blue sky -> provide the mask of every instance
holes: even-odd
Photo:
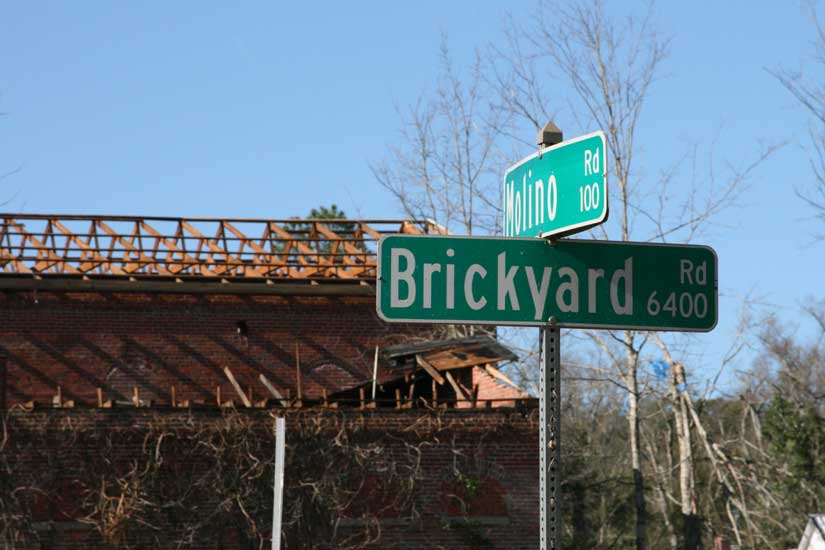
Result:
[[[36,213],[130,214],[188,216],[281,217],[304,215],[319,204],[336,203],[353,217],[398,218],[402,212],[371,175],[367,162],[378,160],[397,135],[398,121],[393,104],[406,105],[433,82],[440,32],[447,32],[458,63],[467,60],[475,47],[498,38],[505,8],[525,22],[534,2],[438,2],[283,3],[127,2],[6,2],[0,8],[0,126],[0,173],[21,169],[0,183],[0,198],[13,197],[3,210]],[[765,68],[796,67],[812,52],[813,33],[802,6],[793,2],[664,2],[656,9],[659,28],[674,37],[662,80],[653,87],[640,128],[644,171],[653,174],[690,142],[714,140],[717,159],[741,164],[756,151],[759,140],[790,142],[758,170],[738,209],[725,214],[725,227],[712,230],[704,241],[718,250],[723,298],[720,325],[714,333],[697,337],[712,358],[718,355],[735,322],[736,296],[752,291],[777,309],[788,322],[796,322],[798,305],[811,296],[824,295],[825,245],[811,240],[818,227],[792,190],[812,179],[804,150],[806,117]]]

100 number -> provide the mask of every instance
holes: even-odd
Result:
[[[600,200],[600,187],[598,183],[595,183],[583,186],[579,188],[580,200],[580,212],[585,212],[599,208]]]

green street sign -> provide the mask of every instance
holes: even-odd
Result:
[[[390,322],[454,323],[540,326],[554,318],[560,327],[654,330],[711,331],[717,320],[717,258],[713,249],[703,246],[581,240],[564,240],[553,243],[538,239],[419,236],[392,235],[381,239],[378,254],[377,310],[381,318]]]
[[[606,140],[604,132],[596,132],[563,142],[527,157],[507,170],[504,179],[503,202],[504,216],[503,235],[509,237],[536,237],[563,236],[582,231],[604,222],[608,215],[608,206],[606,152]]]

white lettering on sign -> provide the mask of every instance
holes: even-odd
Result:
[[[599,307],[609,307],[615,315],[632,315],[634,310],[633,291],[633,257],[625,258],[619,268],[608,274],[604,268],[588,268],[580,272],[569,266],[541,266],[509,264],[506,251],[496,255],[495,286],[479,284],[488,277],[488,269],[480,263],[469,264],[464,273],[459,273],[459,295],[464,300],[458,307],[468,307],[475,311],[485,308],[493,298],[490,294],[495,293],[495,308],[499,311],[521,311],[520,298],[525,301],[528,288],[533,308],[533,318],[539,322],[549,314],[548,308],[563,313],[579,313],[584,306],[580,300],[586,295],[586,311],[590,314],[599,314]],[[456,263],[425,262],[418,266],[412,252],[404,248],[395,248],[391,250],[390,271],[390,307],[395,308],[412,308],[418,296],[422,309],[456,309]],[[660,303],[654,291],[647,303],[647,312],[654,316],[662,312],[674,316],[703,318],[709,309],[705,294],[673,294]],[[683,279],[690,284],[706,280],[706,263],[697,265],[683,260],[679,268]],[[597,303],[601,284],[603,300],[609,300],[609,305]],[[455,257],[455,250],[449,248],[445,254],[450,258]],[[421,284],[420,294],[416,285]]]
[[[544,267],[540,285],[537,284],[533,266],[525,266],[525,270],[529,286],[535,309],[535,319],[540,321],[543,317],[543,311],[545,306],[547,293],[549,288],[550,279],[552,271],[552,267]]]
[[[429,310],[432,306],[432,281],[433,273],[437,273],[441,271],[441,264],[433,263],[425,263],[423,266],[423,307]]]
[[[446,291],[446,309],[454,309],[455,305],[455,264],[447,264],[446,269],[446,279],[445,283]],[[454,257],[455,253],[454,249],[448,249],[446,253],[448,257]]]
[[[680,259],[680,283],[683,285],[687,283],[691,285],[695,284],[700,285],[705,285],[707,282],[707,263],[703,262],[696,267],[691,260],[685,259]]]
[[[584,151],[584,175],[587,176],[600,173],[600,162],[601,156],[598,146],[594,152],[588,149]]]
[[[603,269],[596,269],[588,268],[588,313],[596,313],[597,311],[596,285],[599,278],[603,278],[605,273]]]
[[[694,317],[700,319],[704,319],[708,312],[708,305],[707,296],[701,293],[693,294],[686,292],[679,293],[673,292],[669,293],[665,298],[664,304],[661,303],[657,295],[657,291],[653,291],[649,297],[647,303],[647,313],[655,317],[661,313],[668,314],[672,318],[689,318]]]
[[[475,299],[472,286],[474,277],[477,275],[482,279],[486,278],[487,271],[484,267],[478,264],[472,264],[468,269],[464,279],[464,290],[465,300],[469,307],[474,310],[481,310],[487,303],[487,298],[482,296],[479,300]]]
[[[390,302],[392,307],[404,308],[409,307],[414,303],[415,297],[415,283],[413,279],[413,274],[415,267],[415,258],[410,250],[402,248],[394,248],[391,253],[391,291]],[[407,297],[402,300],[399,296],[399,287],[402,282],[406,283],[407,287]],[[406,260],[406,269],[401,271],[399,266],[401,256]]]
[[[592,184],[579,187],[580,203],[580,212],[584,212],[599,208],[600,198],[600,188],[598,183],[594,183]]]
[[[506,309],[506,299],[509,297],[512,309],[516,311],[520,310],[519,304],[514,283],[514,278],[518,271],[518,266],[513,266],[508,270],[506,270],[506,253],[502,252],[497,257],[497,309],[501,311]]]
[[[506,182],[504,188],[503,197],[504,223],[503,232],[505,236],[514,236],[545,223],[545,221],[554,221],[556,216],[558,199],[557,185],[555,175],[551,174],[546,184],[542,179],[531,181],[532,171],[528,171],[522,178],[522,184],[520,190],[513,180]],[[593,207],[598,207],[598,198]]]
[[[615,271],[611,279],[610,288],[610,298],[612,307],[615,313],[623,315],[632,315],[633,309],[632,284],[633,279],[632,270],[632,257],[624,261],[624,269],[620,269]],[[619,304],[619,293],[618,289],[621,282],[624,282],[624,305]]]
[[[559,285],[556,294],[556,301],[558,309],[563,312],[579,312],[579,296],[578,292],[579,284],[578,274],[572,269],[568,267],[562,267],[558,271],[560,277],[568,277],[568,281]],[[566,292],[568,295],[568,301],[563,300]]]

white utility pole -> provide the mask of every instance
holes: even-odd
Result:
[[[272,533],[272,550],[280,550],[281,544],[282,508],[283,500],[284,478],[285,438],[285,420],[282,416],[275,419],[275,466],[273,492],[273,510]]]

